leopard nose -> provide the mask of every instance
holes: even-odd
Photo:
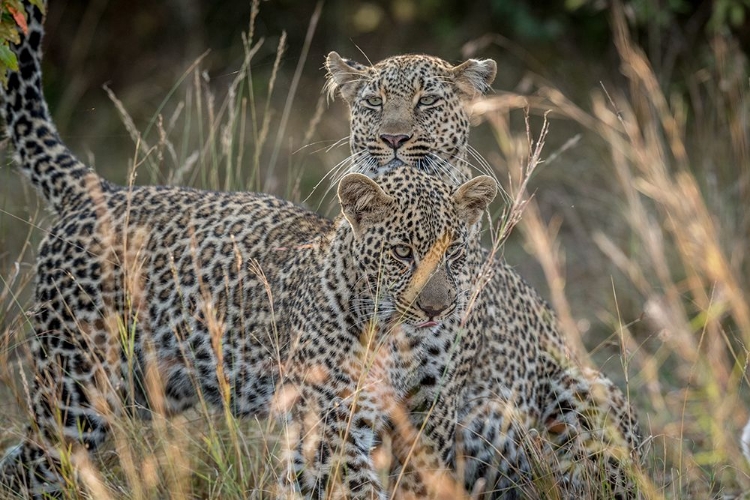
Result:
[[[417,303],[419,307],[429,318],[435,318],[448,308],[450,304],[429,304],[431,305]]]
[[[381,134],[379,138],[395,150],[398,149],[412,137],[410,135],[400,134],[394,135],[390,134]]]

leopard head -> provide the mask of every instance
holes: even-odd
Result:
[[[353,164],[351,171],[364,173],[372,177],[384,171],[387,164],[395,159],[432,174],[440,174],[447,182],[456,183],[471,176],[465,161],[470,124],[466,108],[467,102],[489,90],[496,74],[496,63],[491,59],[481,60],[471,59],[455,66],[439,58],[423,55],[403,55],[391,57],[371,66],[344,59],[334,51],[327,56],[328,89],[331,94],[338,92],[350,107],[350,142]],[[458,172],[450,165],[457,165]]]
[[[472,275],[464,262],[473,227],[496,194],[498,184],[489,176],[479,176],[455,188],[435,177],[408,166],[400,166],[373,180],[360,173],[347,174],[339,183],[338,193],[343,215],[353,234],[351,250],[357,267],[357,282],[368,283],[371,296],[357,303],[367,311],[415,327],[433,326],[450,316],[464,313],[468,291],[472,284]]]

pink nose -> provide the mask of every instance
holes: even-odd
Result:
[[[399,148],[412,137],[404,134],[393,135],[389,134],[383,134],[379,136],[385,143],[395,150]]]

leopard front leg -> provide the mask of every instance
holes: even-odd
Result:
[[[507,394],[502,395],[491,390],[485,392],[478,390],[468,396],[460,414],[459,429],[456,439],[457,457],[456,468],[460,476],[464,478],[465,487],[472,492],[472,496],[482,494],[481,498],[503,498],[512,499],[539,496],[532,483],[534,478],[532,464],[538,459],[531,424],[532,419],[519,408],[513,397]]]
[[[455,461],[454,437],[456,430],[455,398],[442,393],[426,411],[405,414],[403,409],[395,409],[390,412],[392,422],[391,435],[393,454],[396,461],[392,470],[391,487],[393,491],[393,497],[400,500],[418,498],[445,499],[469,498],[453,471],[453,465]]]
[[[457,480],[455,472],[456,452],[454,444],[457,428],[459,404],[463,397],[468,360],[474,354],[475,346],[471,338],[435,337],[434,342],[424,350],[424,357],[418,358],[419,366],[415,389],[405,391],[410,395],[400,404],[391,404],[387,410],[390,415],[394,462],[392,469],[391,488],[395,498],[425,498],[442,499],[467,497],[461,481]],[[444,347],[460,341],[462,348],[451,351]],[[454,327],[448,332],[452,334],[458,327]]]
[[[375,442],[375,437],[383,426],[380,412],[367,392],[353,390],[353,385],[335,390],[321,384],[311,384],[292,379],[284,383],[279,392],[279,397],[291,402],[291,410],[287,412],[287,428],[288,446],[285,459],[285,472],[280,479],[282,498],[293,498],[298,491],[313,498],[322,498],[362,500],[385,499],[385,494],[372,459],[371,450]],[[348,378],[342,374],[332,374],[331,380],[341,381]]]
[[[571,496],[614,496],[618,498],[639,498],[637,479],[640,474],[640,465],[643,441],[633,410],[628,399],[606,376],[596,370],[571,366],[561,366],[560,371],[545,383],[542,420],[544,424],[548,441],[547,459],[564,479]]]

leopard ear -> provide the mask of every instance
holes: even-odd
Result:
[[[357,173],[351,173],[343,177],[338,186],[338,195],[343,215],[349,222],[356,237],[360,236],[363,229],[369,224],[376,223],[384,218],[394,198],[386,194],[378,184],[367,176]]]
[[[474,178],[460,186],[456,191],[453,197],[459,217],[466,221],[468,225],[473,225],[478,222],[484,212],[495,197],[497,193],[497,182],[492,178],[486,175]]]
[[[351,104],[356,94],[360,83],[366,75],[367,67],[352,60],[344,59],[336,52],[333,51],[328,54],[326,61],[327,77],[327,81],[325,89],[329,98],[332,98],[337,90],[348,104]]]
[[[478,60],[476,59],[469,59],[461,64],[452,68],[455,83],[461,93],[467,98],[472,99],[481,95],[487,92],[491,89],[491,85],[495,78],[497,70],[497,66],[495,61],[491,59]]]

